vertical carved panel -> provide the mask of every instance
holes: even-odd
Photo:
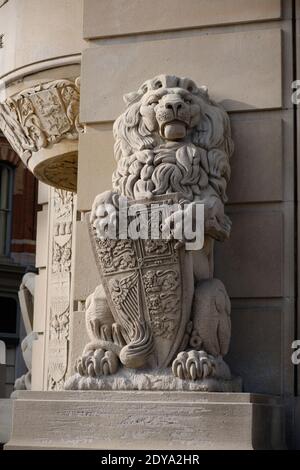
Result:
[[[74,207],[73,193],[63,190],[55,189],[53,198],[51,202],[52,206],[52,222],[53,226],[52,245],[50,264],[50,301],[48,351],[48,361],[47,388],[51,390],[58,390],[63,389],[63,385],[68,363],[69,341],[70,301],[71,273],[72,241],[72,223]]]

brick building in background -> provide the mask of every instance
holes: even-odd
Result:
[[[20,350],[20,343],[25,334],[23,323],[21,317],[18,300],[18,290],[26,267],[35,265],[36,212],[37,200],[37,182],[32,174],[23,164],[17,155],[12,149],[5,138],[0,133],[0,339],[6,343],[6,360],[7,364],[6,381],[6,397],[12,392],[15,378],[23,374],[25,367]]]

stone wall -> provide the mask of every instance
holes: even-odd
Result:
[[[83,43],[81,34],[82,26],[82,0],[53,0],[49,1],[31,0],[10,0],[1,7],[0,24],[0,32],[3,36],[2,43],[2,50],[0,54],[0,78],[8,74],[14,73],[15,78],[22,76],[26,73],[35,72],[39,69],[43,70],[57,66],[58,62],[62,65],[74,63],[74,58],[80,51]],[[66,21],[72,17],[72,21]]]

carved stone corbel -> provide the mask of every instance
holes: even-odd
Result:
[[[36,177],[45,183],[58,188],[72,191],[76,191],[78,142],[78,134],[84,130],[79,121],[80,78],[73,80],[57,80],[39,84],[11,96],[0,104],[0,128],[12,147],[18,154],[23,162]]]

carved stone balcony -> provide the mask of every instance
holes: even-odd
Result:
[[[55,187],[72,191],[76,191],[77,175],[78,135],[83,129],[79,122],[79,100],[80,96],[79,77],[75,81],[62,79],[36,85],[11,96],[0,104],[0,128],[7,139],[24,163],[40,181]]]

